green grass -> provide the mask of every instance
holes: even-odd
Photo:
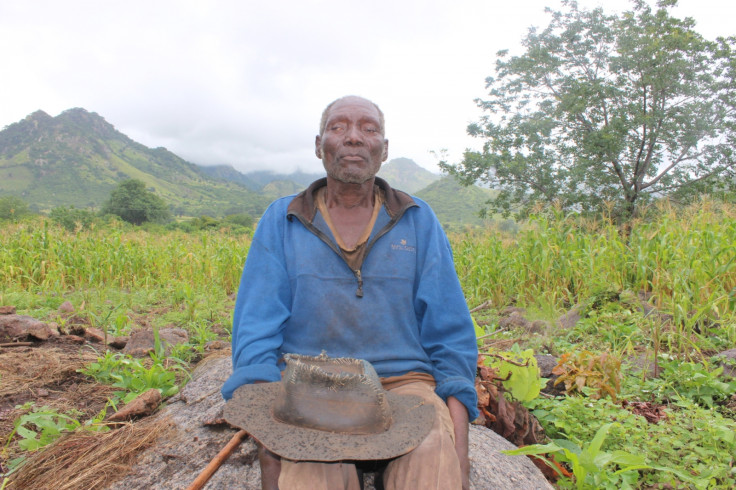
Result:
[[[470,306],[491,304],[473,315],[490,332],[497,331],[501,308],[512,305],[527,307],[529,319],[547,319],[550,327],[538,335],[519,330],[502,330],[484,340],[490,344],[506,339],[522,347],[578,360],[577,372],[585,386],[559,398],[541,397],[526,403],[555,442],[545,448],[529,448],[527,452],[569,449],[560,459],[576,464],[586,460],[587,470],[577,472],[578,478],[559,480],[559,487],[607,488],[734,488],[736,477],[736,381],[724,378],[713,354],[734,347],[736,339],[736,206],[703,201],[700,205],[679,211],[663,206],[635,225],[627,238],[606,219],[587,220],[550,210],[534,217],[513,236],[493,231],[452,236],[457,269]],[[594,385],[603,373],[591,361],[603,355],[621,365],[608,374],[620,377],[615,400]],[[653,424],[623,406],[627,403],[649,403],[662,406],[667,417]],[[575,306],[582,316],[575,326],[565,330],[556,324],[556,318]],[[646,468],[621,473],[632,455],[643,456]],[[655,362],[661,373],[653,378],[636,365],[640,361]],[[596,434],[605,427],[606,435],[598,451],[589,451]],[[656,311],[646,315],[640,298],[644,297]],[[620,456],[620,464],[611,464],[614,453]]]
[[[736,483],[735,403],[730,398],[736,385],[722,377],[712,354],[736,345],[736,206],[705,201],[684,211],[662,207],[635,225],[627,238],[607,219],[583,219],[550,210],[533,217],[513,234],[481,229],[451,236],[455,263],[469,306],[491,305],[473,314],[485,334],[497,331],[485,340],[517,342],[520,347],[581,360],[583,351],[621,360],[620,385],[616,401],[589,386],[560,398],[537,398],[528,402],[549,434],[565,447],[605,455],[628,453],[643,455],[648,468],[618,474],[615,461],[584,472],[605,488],[650,488],[666,484],[678,488],[732,488]],[[77,313],[114,336],[143,325],[182,327],[190,333],[189,343],[173,351],[168,360],[157,357],[134,371],[126,359],[101,353],[98,372],[117,375],[116,381],[129,393],[151,384],[172,391],[186,380],[170,369],[204,352],[204,345],[213,338],[228,338],[233,300],[250,242],[249,235],[216,228],[187,233],[163,228],[138,229],[115,222],[72,233],[41,217],[17,224],[3,224],[0,230],[0,304],[13,304],[19,312],[50,321],[65,322],[56,310],[63,301],[72,301]],[[538,334],[498,328],[499,310],[510,305],[527,307],[529,318],[546,320],[550,326]],[[623,401],[663,404],[669,416],[654,425],[622,406]],[[575,305],[582,314],[579,323],[566,331],[556,325],[555,319]],[[662,375],[652,379],[636,368],[635,358],[656,359]],[[658,315],[644,314],[639,295],[645,292]],[[590,443],[605,425],[606,435],[599,448]]]
[[[721,316],[732,313],[736,304],[736,223],[734,208],[707,203],[699,207],[686,210],[679,216],[667,209],[655,221],[637,223],[629,238],[622,237],[615,226],[606,220],[588,221],[552,213],[534,217],[514,239],[496,232],[455,237],[453,241],[458,272],[470,306],[489,300],[498,308],[511,304],[537,306],[560,311],[607,291],[653,294],[653,304],[672,315],[680,337],[684,338],[695,329],[696,324],[708,320],[716,323]],[[727,340],[736,343],[736,334],[730,333]]]

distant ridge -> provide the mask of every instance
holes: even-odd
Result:
[[[81,108],[74,108],[53,117],[42,111],[37,111],[0,131],[0,195],[15,195],[22,198],[34,211],[47,211],[59,205],[98,209],[118,182],[130,178],[141,180],[168,204],[175,215],[198,216],[204,214],[215,216],[243,212],[258,218],[273,199],[301,191],[325,173],[294,172],[290,174],[262,171],[243,174],[229,165],[199,166],[186,161],[164,148],[148,148],[119,132],[99,115]],[[396,188],[413,194],[429,202],[445,227],[486,224],[478,216],[478,212],[494,192],[476,186],[462,187],[454,179],[433,174],[408,158],[396,158],[384,164],[378,174]]]
[[[272,182],[277,181],[291,181],[297,184],[302,189],[306,188],[314,181],[325,176],[325,172],[311,173],[303,172],[298,170],[289,174],[279,173],[271,171],[257,171],[246,173],[246,177],[258,183],[263,187]]]
[[[42,111],[37,111],[0,131],[0,195],[11,194],[21,197],[35,210],[47,210],[59,206],[91,207],[96,209],[107,199],[112,188],[120,181],[130,178],[140,179],[170,205],[175,214],[222,214],[226,212],[247,212],[255,216],[260,215],[267,204],[267,197],[232,183],[215,180],[201,172],[199,167],[182,159],[164,148],[149,148],[132,140],[118,131],[101,116],[81,108],[73,108],[53,117]]]
[[[295,189],[302,190],[314,181],[325,176],[325,172],[317,173],[311,173],[298,171],[287,174],[267,170],[242,173],[230,166],[224,165],[200,167],[201,172],[216,178],[239,183],[253,190],[262,190],[270,195],[278,194],[277,189],[281,189],[285,192]],[[416,164],[413,160],[406,158],[397,158],[384,163],[379,171],[378,176],[388,181],[391,186],[409,193],[413,193],[440,179],[439,175],[433,173]],[[275,182],[295,182],[296,187],[289,186],[284,184],[270,185]],[[289,191],[286,195],[293,193]]]
[[[453,177],[445,176],[415,194],[416,196],[424,200],[432,207],[441,223],[447,227],[454,228],[461,226],[484,226],[489,224],[492,220],[480,218],[479,213],[487,201],[495,196],[496,192],[491,190],[473,185],[466,187],[462,185]]]
[[[246,175],[240,172],[231,166],[222,164],[224,165],[198,166],[200,172],[211,177],[219,180],[235,182],[251,190],[257,191],[262,186],[258,183],[251,179]]]
[[[385,179],[394,188],[413,194],[440,179],[440,176],[429,171],[420,166],[410,159],[401,157],[393,159],[383,165],[379,171],[378,176]]]

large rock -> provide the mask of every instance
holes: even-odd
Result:
[[[130,474],[109,488],[120,490],[161,488],[172,489],[187,489],[198,475],[229,441],[237,431],[220,422],[224,403],[219,389],[231,373],[231,362],[229,357],[214,358],[210,357],[201,362],[192,374],[192,378],[178,396],[168,402],[168,406],[154,416],[168,418],[174,426],[174,431],[143,453]],[[257,449],[253,440],[247,439],[235,451],[211,478],[205,488],[210,489],[260,489],[260,471],[257,461]]]
[[[180,395],[156,416],[169,418],[175,427],[172,433],[153,447],[144,452],[130,474],[110,487],[119,490],[158,488],[185,490],[237,431],[223,423],[221,418],[224,402],[220,394],[220,388],[231,372],[231,362],[229,357],[210,358],[202,362],[192,374],[192,379],[182,391]],[[536,467],[527,457],[503,455],[500,451],[516,447],[492,431],[480,426],[471,426],[470,435],[471,489],[482,490],[491,488],[508,489],[553,489]],[[256,445],[247,438],[210,479],[204,489],[260,489],[260,476]],[[366,490],[375,489],[368,474]]]
[[[58,332],[53,329],[47,324],[30,316],[13,314],[0,315],[0,339],[11,339],[16,340],[27,339],[46,340],[53,336],[58,336]]]
[[[137,331],[131,335],[123,350],[124,353],[129,354],[134,357],[145,357],[151,352],[155,352],[155,337],[152,329],[146,329]],[[188,335],[186,330],[178,328],[163,328],[158,331],[159,339],[165,350],[165,354],[170,354],[172,346],[188,342]]]

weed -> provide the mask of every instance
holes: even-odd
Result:
[[[211,341],[217,339],[217,334],[210,329],[211,322],[207,320],[200,320],[191,323],[187,326],[190,332],[190,342],[199,353],[203,353],[206,344]]]
[[[651,468],[646,465],[644,456],[636,455],[620,450],[608,452],[602,450],[603,443],[613,423],[609,423],[600,427],[591,441],[582,448],[566,439],[556,440],[544,445],[531,445],[513,450],[501,451],[510,455],[534,455],[538,456],[553,453],[559,454],[557,460],[569,464],[572,470],[575,480],[575,487],[580,490],[587,488],[605,488],[609,489],[632,488],[638,479],[638,470]],[[557,483],[562,489],[568,486],[566,480],[562,480]],[[608,470],[611,464],[621,468],[613,471]],[[552,468],[556,469],[555,464],[549,464]]]
[[[639,485],[646,488],[661,484],[667,484],[682,488],[684,481],[696,488],[704,488],[710,485],[731,488],[736,484],[736,475],[731,473],[736,453],[736,441],[734,437],[736,422],[686,400],[679,401],[668,408],[668,417],[656,424],[651,424],[643,417],[630,412],[608,398],[594,399],[576,396],[571,396],[558,399],[538,398],[526,404],[542,425],[550,439],[565,439],[582,448],[591,441],[602,424],[616,422],[611,428],[602,447],[607,453],[619,450],[646,456],[646,463],[653,470],[641,470]]]
[[[659,377],[643,381],[641,391],[650,395],[652,399],[661,402],[669,402],[681,400],[691,400],[700,405],[709,408],[713,408],[718,404],[727,401],[736,390],[736,379],[725,380],[721,377],[724,367],[718,367],[712,370],[701,363],[684,362],[670,356],[662,356],[658,359],[661,370]]]
[[[591,389],[591,397],[596,398],[607,395],[616,400],[617,394],[620,390],[621,362],[618,358],[605,352],[597,355],[585,350],[573,354],[569,353],[563,354],[558,363],[551,372],[559,377],[554,381],[554,385],[564,384],[566,393],[582,392],[585,387]]]
[[[177,379],[177,373],[184,371],[184,367],[176,363],[172,369],[167,369],[161,359],[154,354],[151,356],[153,361],[148,368],[142,360],[118,353],[109,352],[79,371],[94,378],[101,383],[110,384],[123,390],[114,393],[118,400],[127,403],[142,393],[150,389],[158,389],[163,397],[172,396],[178,392],[180,385]]]
[[[517,343],[513,345],[511,352],[490,351],[484,355],[484,365],[495,370],[497,379],[501,381],[503,386],[514,399],[523,402],[532,400],[538,396],[542,387],[539,369],[531,348],[522,352]]]
[[[648,468],[620,473],[610,461],[600,474],[624,486],[637,477],[639,486],[712,487],[732,488],[736,485],[733,405],[726,403],[726,394],[735,388],[706,360],[713,353],[736,345],[736,206],[703,206],[674,211],[665,209],[653,219],[637,223],[626,240],[607,219],[585,219],[556,211],[539,213],[512,235],[493,230],[451,235],[456,268],[469,305],[487,304],[498,309],[511,304],[540,312],[548,320],[577,304],[584,308],[583,318],[569,331],[549,331],[519,340],[517,332],[494,332],[492,342],[503,341],[503,357],[525,364],[517,355],[533,346],[546,347],[552,354],[571,353],[560,368],[575,396],[527,401],[551,438],[568,440],[583,453],[603,425],[612,423],[599,451],[610,455],[618,451],[646,455]],[[66,299],[113,335],[124,334],[137,324],[158,327],[173,323],[189,330],[191,343],[174,347],[164,359],[160,346],[150,359],[134,360],[120,354],[105,354],[89,366],[89,374],[121,388],[114,404],[149,386],[171,394],[182,385],[187,360],[202,353],[216,326],[231,334],[232,299],[227,296],[236,291],[250,242],[249,236],[217,232],[144,231],[109,224],[71,234],[42,219],[0,227],[0,304],[14,304],[20,311],[55,322],[58,306]],[[610,359],[653,350],[660,354],[661,377],[653,379],[625,375],[617,390],[615,365],[610,369]],[[668,417],[653,425],[607,397],[612,390],[619,399],[663,403]],[[513,356],[505,346],[524,341]],[[529,400],[532,394],[521,391],[517,396]],[[652,307],[658,315],[643,315]],[[479,335],[491,335],[493,327]],[[610,353],[604,361],[600,353]]]
[[[81,426],[79,421],[66,414],[62,414],[46,406],[36,409],[31,401],[23,405],[14,407],[18,409],[31,410],[14,421],[14,428],[8,439],[6,446],[16,434],[20,437],[19,447],[27,451],[34,451],[52,442],[62,435],[62,431],[71,431]]]

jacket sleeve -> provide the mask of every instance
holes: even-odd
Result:
[[[291,298],[290,287],[283,254],[283,214],[272,205],[266,212],[260,221],[253,238],[242,275],[233,316],[232,343],[232,353],[233,373],[224,384],[221,391],[224,399],[230,399],[233,393],[239,386],[257,381],[279,381],[280,371],[277,364],[279,350],[283,342],[282,331],[284,322],[289,318],[291,309]]]
[[[429,356],[434,370],[433,375],[437,383],[436,392],[445,402],[449,396],[455,397],[466,407],[471,421],[479,415],[477,407],[477,393],[475,389],[475,379],[478,353],[474,327],[454,266],[451,248],[446,236],[434,214],[424,202],[421,211],[427,215],[418,235],[426,253],[419,257],[417,272],[417,291],[415,297],[415,308],[420,324],[420,336],[423,347]]]

